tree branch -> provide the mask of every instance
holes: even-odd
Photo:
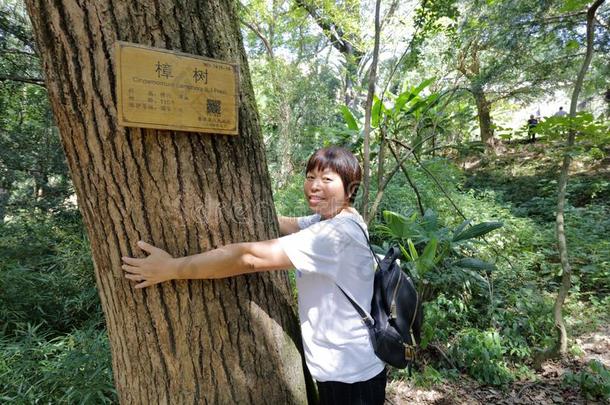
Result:
[[[306,0],[296,0],[296,4],[306,10],[309,14],[316,22],[330,41],[333,47],[334,47],[345,56],[354,56],[358,62],[363,57],[365,53],[361,50],[353,43],[348,39],[345,30],[329,18],[325,16],[323,16],[315,6]]]
[[[267,38],[265,37],[257,26],[248,22],[243,19],[240,19],[241,23],[248,28],[262,41],[264,46],[265,46],[267,53],[270,59],[274,59],[274,53],[272,48]]]
[[[46,88],[45,81],[44,79],[38,78],[33,78],[14,76],[10,76],[0,75],[0,82],[9,81],[19,82],[37,85]]]

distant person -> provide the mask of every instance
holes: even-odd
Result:
[[[558,111],[553,115],[557,117],[562,117],[567,115],[568,114],[564,111],[562,106],[560,106]]]
[[[530,117],[527,122],[528,132],[528,137],[530,142],[534,143],[535,141],[535,129],[539,122],[534,116],[535,115],[530,115]]]

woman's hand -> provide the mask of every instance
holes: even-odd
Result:
[[[176,269],[175,262],[171,255],[165,251],[142,241],[138,241],[138,247],[149,254],[146,258],[140,258],[122,257],[123,262],[122,269],[126,271],[125,278],[140,283],[135,285],[135,288],[143,288],[151,286],[155,284],[174,279],[176,278]]]

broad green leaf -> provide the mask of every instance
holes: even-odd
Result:
[[[339,107],[349,129],[351,129],[355,131],[359,131],[359,128],[356,120],[350,109],[347,106],[343,105]]]
[[[479,237],[488,233],[503,226],[503,222],[492,221],[494,222],[484,222],[473,226],[469,228],[458,234],[454,234],[453,241],[456,242],[466,240],[474,238]]]
[[[440,99],[440,94],[438,93],[433,93],[425,99],[426,103],[426,108],[429,109],[433,107],[437,104]]]
[[[457,235],[461,233],[465,229],[468,224],[470,224],[470,220],[465,220],[455,229],[454,234],[455,235]]]
[[[425,88],[427,87],[436,80],[433,76],[432,78],[430,78],[426,79],[419,84],[414,90],[413,88],[413,93],[417,95]]]
[[[452,265],[463,268],[475,269],[476,270],[494,271],[497,267],[493,264],[479,259],[473,258],[463,258],[452,263]]]
[[[394,105],[394,112],[395,114],[402,110],[406,103],[411,100],[414,96],[410,91],[406,91],[406,92],[401,93],[397,98]]]
[[[421,99],[419,100],[405,112],[406,115],[410,115],[424,107],[426,105],[426,101]]]
[[[430,78],[423,81],[417,86],[414,88],[403,91],[397,98],[395,102],[394,111],[397,112],[402,110],[405,104],[409,102],[419,95],[421,91],[432,83],[436,78]]]
[[[416,217],[412,216],[411,212],[406,213],[411,216],[410,218],[400,214],[390,211],[383,211],[384,220],[392,235],[393,236],[400,239],[405,239],[415,237],[421,234],[416,223]]]

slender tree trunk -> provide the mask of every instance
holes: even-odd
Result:
[[[280,111],[279,142],[278,149],[280,152],[280,157],[279,186],[284,187],[287,183],[288,179],[294,170],[292,162],[292,147],[293,149],[292,136],[293,136],[291,122],[292,111],[284,92],[280,101]]]
[[[493,146],[494,136],[492,121],[490,113],[491,104],[486,98],[485,94],[482,89],[477,89],[473,91],[473,93],[475,99],[480,130],[480,137],[481,141],[490,146]]]
[[[345,76],[344,99],[345,105],[351,108],[356,108],[358,104],[357,92],[354,86],[355,81],[358,81],[358,68],[361,58],[361,57],[354,55],[353,51],[344,53],[345,61]]]
[[[167,0],[134,2],[105,0],[78,2],[71,0],[26,0],[43,64],[49,96],[92,247],[96,278],[110,338],[114,378],[121,404],[194,403],[242,404],[306,402],[298,329],[287,275],[282,271],[214,281],[174,281],[137,291],[122,275],[120,255],[142,255],[135,247],[136,240],[146,240],[176,255],[193,254],[233,242],[262,240],[277,236],[278,230],[253,92],[233,2],[226,0],[176,2]],[[192,53],[241,64],[241,82],[239,92],[239,136],[227,136],[121,127],[117,123],[113,48],[117,39]]]
[[[293,136],[291,123],[292,119],[292,109],[289,100],[288,91],[285,84],[283,75],[279,74],[279,69],[276,63],[278,61],[274,60],[272,61],[274,72],[274,91],[278,100],[278,140],[277,151],[278,153],[277,160],[280,166],[279,168],[278,185],[280,188],[285,186],[290,175],[294,169],[292,162],[292,138]]]
[[[364,137],[363,144],[363,188],[362,207],[361,211],[367,224],[370,220],[369,209],[370,179],[370,143],[371,121],[371,116],[372,104],[375,91],[376,78],[380,41],[380,0],[376,0],[375,13],[375,36],[373,53],[373,57],[369,73],[368,92],[365,107]]]
[[[558,242],[558,247],[562,269],[562,280],[554,307],[554,315],[555,325],[558,335],[558,341],[556,349],[561,357],[566,354],[568,341],[567,334],[562,314],[563,305],[568,294],[571,284],[571,276],[572,272],[569,260],[565,230],[564,207],[565,209],[566,191],[570,166],[572,160],[570,150],[574,144],[576,132],[575,128],[570,123],[570,128],[568,132],[567,150],[564,156],[558,186],[559,190],[556,219],[556,230]],[[597,0],[589,9],[587,13],[587,49],[585,57],[577,78],[572,96],[569,115],[570,119],[575,118],[579,94],[582,88],[584,78],[589,67],[593,54],[593,42],[594,36],[595,14],[599,6],[606,0]]]
[[[8,190],[1,187],[0,188],[0,224],[3,224],[4,222],[5,213],[9,195],[9,191]]]

